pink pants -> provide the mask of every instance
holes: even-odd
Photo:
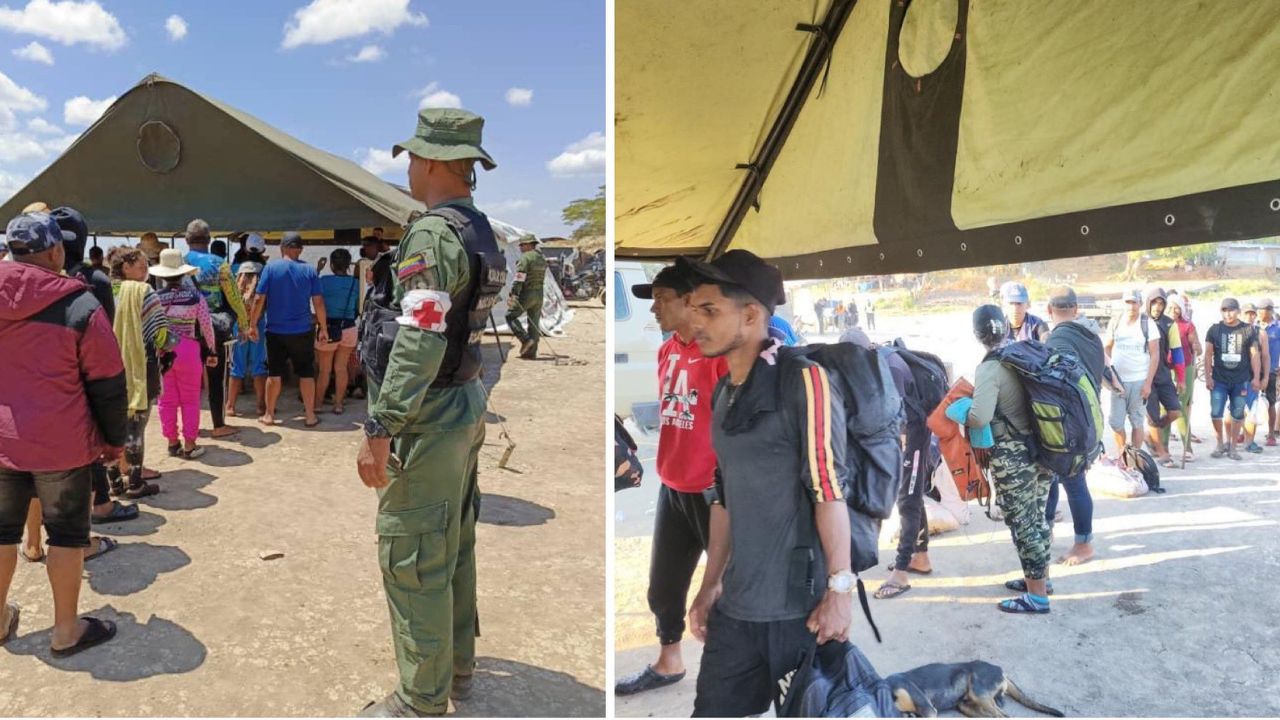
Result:
[[[200,418],[202,379],[204,372],[199,342],[183,337],[175,349],[177,357],[172,367],[163,377],[163,388],[158,401],[158,406],[163,434],[171,445],[177,442],[178,432],[178,414],[181,409],[183,440],[193,444],[198,434]]]

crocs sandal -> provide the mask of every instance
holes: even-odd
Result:
[[[630,695],[671,685],[677,683],[685,677],[686,672],[666,675],[653,670],[649,665],[644,670],[640,671],[618,681],[615,686],[615,696]]]
[[[86,616],[82,618],[87,622],[88,626],[77,643],[66,648],[59,649],[51,648],[51,654],[56,658],[65,658],[106,642],[115,637],[117,630],[116,624],[110,621],[103,621],[96,618]]]
[[[4,645],[11,639],[16,638],[17,630],[19,624],[20,614],[20,609],[17,605],[11,604],[6,604],[10,616],[10,620],[4,636],[0,636],[0,646]]]
[[[874,596],[877,599],[891,599],[899,596],[911,589],[911,584],[902,585],[886,581],[875,591]]]
[[[84,558],[85,562],[100,557],[119,547],[119,543],[112,538],[106,537],[98,536],[99,546],[99,550],[95,553]]]
[[[129,504],[129,505],[122,504],[117,501],[112,501],[112,510],[105,516],[96,516],[91,514],[91,524],[102,524],[127,521],[137,518],[139,514],[139,510],[136,505]]]
[[[125,496],[127,499],[134,500],[153,495],[158,494],[160,490],[159,486],[153,483],[145,483],[145,482],[135,487],[131,486],[126,489]]]
[[[1027,586],[1024,578],[1019,578],[1008,581],[1004,584],[1005,588],[1016,592],[1027,593]],[[1050,580],[1046,582],[1046,595],[1053,595],[1054,591],[1052,581]]]
[[[1029,594],[1025,593],[1016,597],[1004,600],[998,603],[998,608],[1004,612],[1014,614],[1049,614],[1050,608],[1047,604],[1042,605],[1032,600]]]

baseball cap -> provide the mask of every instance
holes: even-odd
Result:
[[[651,283],[631,285],[631,291],[633,296],[640,299],[652,300],[654,288],[668,288],[674,290],[681,295],[687,294],[692,288],[687,262],[679,258],[675,264],[664,267],[653,279]]]
[[[1049,305],[1058,308],[1073,308],[1078,306],[1078,299],[1076,293],[1071,287],[1063,285],[1051,289]]]
[[[1012,302],[1025,303],[1029,303],[1029,294],[1026,287],[1022,284],[1014,281],[1008,281],[1001,286],[1001,294],[1003,301],[1007,303]]]
[[[281,248],[290,247],[303,247],[303,242],[299,233],[291,231],[283,234],[280,244]]]
[[[246,237],[245,245],[246,249],[261,252],[266,250],[266,244],[264,239],[258,233],[251,233]]]
[[[1221,305],[1221,311],[1233,310],[1237,311],[1240,310],[1240,303],[1234,298],[1223,298]]]
[[[1266,309],[1275,309],[1275,304],[1273,298],[1263,298],[1259,303],[1259,307]]]
[[[77,238],[73,232],[63,230],[50,214],[42,212],[22,213],[10,221],[6,229],[6,241],[12,254],[17,255],[25,255],[43,252],[60,243],[73,241]]]
[[[786,303],[785,292],[780,271],[751,252],[739,249],[727,252],[709,263],[697,261],[689,263],[695,286],[698,279],[712,283],[734,285],[742,288],[772,313],[777,305]]]
[[[1129,302],[1141,305],[1143,302],[1143,295],[1141,291],[1137,289],[1132,289],[1134,290],[1127,291],[1123,294],[1122,298],[1125,302]]]
[[[89,232],[87,223],[82,214],[73,208],[64,206],[53,209],[49,213],[61,228],[62,230],[74,234],[69,240],[73,240],[83,243],[87,240]]]
[[[1250,312],[1257,312],[1257,307],[1255,303],[1250,300],[1246,300],[1243,304],[1243,312],[1247,313]]]

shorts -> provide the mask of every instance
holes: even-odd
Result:
[[[1178,397],[1176,386],[1171,378],[1158,379],[1153,383],[1152,390],[1146,402],[1147,418],[1150,423],[1158,427],[1162,427],[1167,424],[1166,417],[1168,413],[1181,410],[1181,403]],[[1164,414],[1161,413],[1161,406],[1164,410]]]
[[[769,709],[778,681],[797,668],[806,651],[816,642],[816,638],[806,627],[807,618],[768,622],[753,622],[738,620],[721,612],[718,606],[713,606],[707,622],[707,641],[704,647],[702,664],[697,678],[693,717],[741,717],[761,714]]]
[[[269,377],[282,377],[291,362],[296,376],[303,379],[312,379],[316,375],[314,341],[314,331],[310,330],[303,333],[286,335],[266,332],[267,357]]]
[[[33,496],[41,501],[42,519],[48,537],[47,544],[52,547],[83,548],[90,545],[90,521],[92,486],[91,465],[67,470],[44,472],[28,472],[0,468],[0,545],[16,545],[21,542],[30,502]]]
[[[1112,398],[1110,418],[1110,426],[1117,432],[1124,432],[1126,417],[1133,429],[1143,429],[1145,420],[1145,408],[1141,395],[1145,380],[1121,383],[1124,389],[1123,393],[1112,392]]]
[[[230,366],[230,377],[243,380],[247,377],[259,377],[267,375],[267,359],[266,342],[263,337],[256,341],[238,340],[233,347]]]
[[[1230,402],[1231,417],[1237,421],[1243,421],[1245,417],[1248,397],[1250,390],[1251,383],[1247,381],[1239,383],[1225,383],[1215,381],[1211,394],[1211,419],[1222,420],[1229,399]]]
[[[357,329],[354,325],[342,330],[340,338],[336,341],[331,337],[329,343],[322,343],[317,339],[314,347],[318,350],[328,352],[336,350],[339,346],[347,348],[355,348],[357,344]]]

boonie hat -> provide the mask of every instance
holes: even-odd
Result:
[[[77,238],[73,232],[63,230],[49,213],[41,212],[22,213],[10,221],[6,229],[6,241],[12,254],[17,255],[25,255],[43,252],[60,243],[73,241]]]
[[[149,268],[149,272],[152,276],[166,278],[193,273],[197,271],[195,267],[185,263],[183,253],[179,250],[172,248],[165,248],[160,254],[159,263]]]
[[[281,248],[292,247],[303,247],[303,241],[299,233],[291,231],[283,234],[280,244]]]
[[[1029,302],[1029,294],[1026,288],[1023,284],[1012,281],[1008,281],[1001,286],[1001,294],[1003,301],[1007,303],[1016,302],[1025,304]]]
[[[680,259],[675,264],[667,266],[660,270],[650,283],[631,285],[631,291],[634,297],[647,300],[653,299],[653,288],[666,288],[674,290],[681,295],[687,294],[692,288],[687,261]]]
[[[445,161],[469,159],[478,159],[487,171],[496,168],[496,163],[481,145],[484,118],[466,110],[430,108],[419,111],[417,128],[414,136],[393,146],[392,157],[397,157],[401,151],[408,151],[422,158]]]
[[[786,303],[785,292],[780,271],[751,252],[739,249],[729,251],[709,263],[698,261],[688,263],[693,277],[710,281],[714,283],[735,285],[744,289],[772,313],[777,305]]]
[[[542,244],[542,240],[541,240],[530,232],[520,237],[517,244],[520,245],[531,244],[538,245]]]

